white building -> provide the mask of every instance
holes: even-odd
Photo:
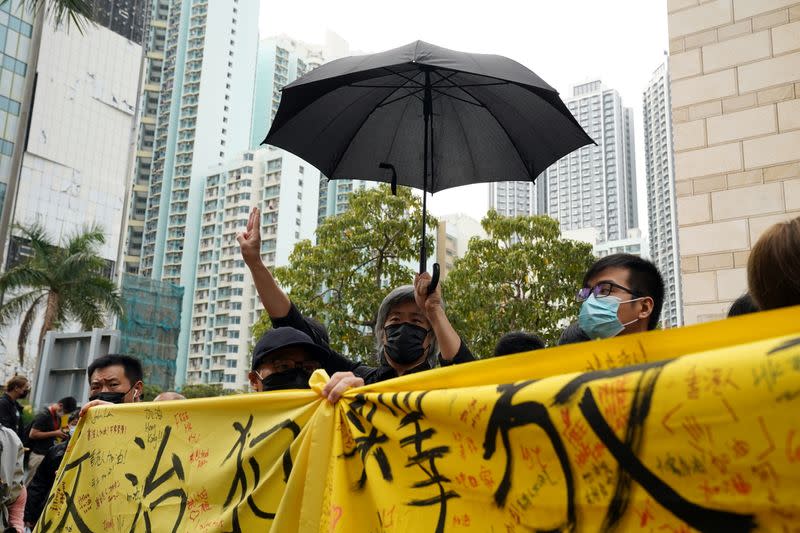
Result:
[[[261,208],[262,259],[270,268],[285,265],[294,246],[301,239],[313,239],[316,223],[319,173],[297,157],[273,148],[263,147],[245,153],[210,172],[207,178],[203,205],[197,274],[193,304],[187,382],[219,384],[228,389],[240,389],[247,386],[252,342],[251,329],[263,310],[251,277],[241,258],[236,233],[245,229],[251,205]],[[302,176],[296,179],[284,179],[285,176]]]
[[[665,298],[661,321],[664,326],[670,327],[682,326],[683,319],[680,267],[680,255],[678,247],[677,219],[673,145],[669,77],[669,73],[666,62],[656,69],[643,95],[643,103],[649,236],[651,257],[661,272],[665,283]]]
[[[77,31],[55,30],[45,23],[38,56],[36,94],[30,121],[27,149],[24,153],[13,219],[18,224],[41,223],[55,239],[80,231],[86,224],[97,223],[106,231],[106,241],[99,253],[112,264],[116,262],[123,224],[123,213],[136,118],[135,111],[142,47],[105,27],[87,24],[84,35]],[[9,256],[15,252],[13,244]]]
[[[572,96],[566,99],[566,105],[589,135],[596,141],[598,145],[588,145],[572,152],[547,169],[544,187],[546,191],[546,214],[559,221],[562,231],[594,227],[598,233],[598,243],[627,238],[628,230],[638,227],[632,109],[623,107],[617,90],[606,88],[599,79],[573,87]]]
[[[235,235],[245,227],[251,206],[261,208],[262,258],[269,267],[286,265],[296,242],[303,239],[314,239],[320,207],[320,183],[325,181],[318,170],[286,151],[261,144],[277,111],[283,87],[331,58],[346,54],[347,44],[330,32],[324,45],[311,45],[284,35],[264,39],[259,42],[252,98],[252,122],[248,142],[250,149],[234,155],[221,165],[209,167],[206,174],[198,248],[198,265],[191,312],[191,337],[188,357],[187,382],[219,384],[228,389],[240,389],[246,386],[250,361],[251,329],[263,310],[249,273],[240,257]]]
[[[521,216],[529,216],[546,213],[546,178],[544,174],[537,177],[535,182],[527,181],[497,182],[489,184],[489,208],[494,209],[501,215],[510,217]]]
[[[160,72],[157,111],[139,270],[141,275],[183,286],[185,290],[181,315],[181,327],[176,365],[176,386],[182,385],[186,374],[204,195],[209,168],[217,167],[249,147],[258,38],[258,3],[233,0],[173,0],[167,13],[163,67]]]
[[[479,221],[465,214],[460,213],[437,217],[438,223],[436,238],[436,260],[440,265],[441,278],[444,279],[453,267],[455,259],[462,258],[467,253],[470,239],[474,237],[487,238],[487,235]]]

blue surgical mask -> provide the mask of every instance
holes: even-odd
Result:
[[[613,296],[608,296],[598,299],[592,293],[583,303],[580,310],[578,322],[582,330],[592,339],[604,339],[614,337],[623,331],[626,326],[639,320],[638,318],[624,324],[619,321],[618,314],[618,310],[621,303],[626,303],[636,301],[642,298],[630,300],[623,302],[618,298]]]

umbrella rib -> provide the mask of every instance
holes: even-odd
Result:
[[[378,108],[386,106],[409,97],[414,97],[421,101],[423,99],[416,94],[420,92],[424,89],[420,88],[418,89],[413,89],[413,92],[403,95],[388,101],[386,99],[375,106]],[[412,89],[405,87],[400,87],[406,89],[412,91]],[[387,98],[389,98],[390,94]]]
[[[446,93],[437,89],[432,86],[431,90],[445,97],[461,101],[462,102],[479,107],[485,108],[486,106],[479,101],[475,102],[472,102],[463,98],[458,97],[454,95]]]
[[[384,67],[384,69],[394,75],[404,79],[408,82],[413,83],[420,87],[424,88],[424,83],[414,80],[414,77],[409,77],[399,72],[395,72],[389,68],[388,67]]]
[[[511,144],[514,148],[524,166],[529,178],[534,183],[537,176],[533,176],[531,171],[526,163],[526,159],[523,157],[522,153],[503,123],[495,118],[497,124],[503,131]],[[493,114],[483,102],[474,95],[465,89],[461,89],[471,97],[482,104],[492,116],[494,118]]]

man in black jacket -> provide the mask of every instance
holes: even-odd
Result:
[[[20,375],[16,375],[9,380],[5,387],[5,392],[0,399],[0,425],[8,428],[16,432],[21,441],[25,442],[23,427],[22,416],[23,407],[18,400],[26,398],[30,392],[30,385],[27,378]]]

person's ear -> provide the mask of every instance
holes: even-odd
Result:
[[[638,318],[643,319],[648,319],[654,310],[654,300],[650,297],[644,297],[641,301],[641,308],[638,315]]]
[[[134,385],[133,390],[133,401],[142,401],[143,385],[143,381],[139,381]]]
[[[254,371],[250,371],[248,374],[248,378],[251,386],[256,392],[260,392],[263,386],[260,378],[258,374]]]

